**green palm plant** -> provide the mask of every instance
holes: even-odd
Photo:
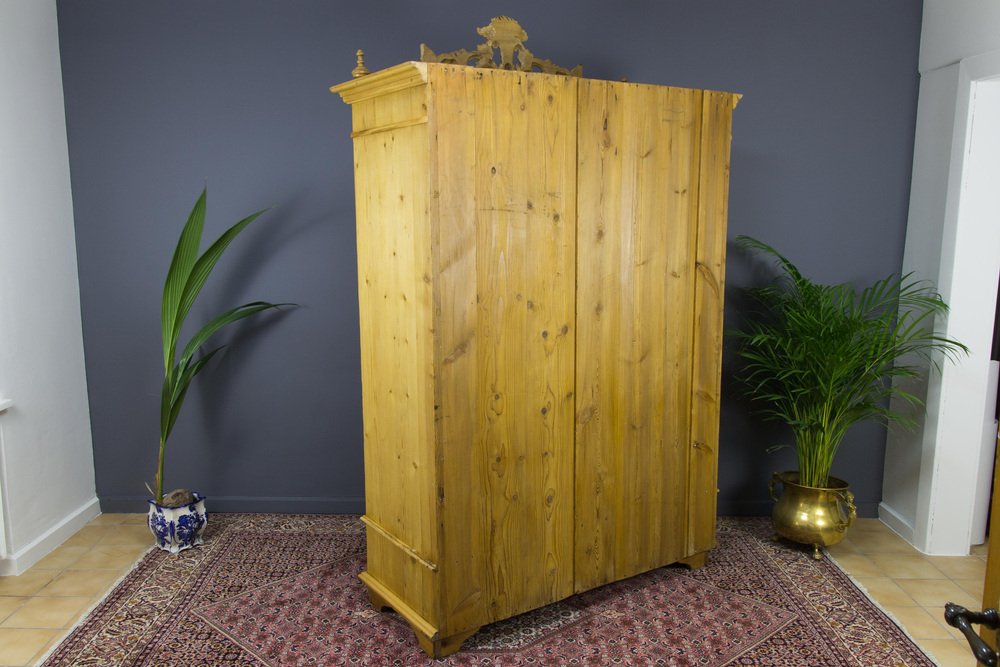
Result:
[[[789,424],[794,434],[800,485],[825,488],[834,458],[849,426],[869,419],[911,425],[912,418],[890,404],[892,397],[922,408],[922,399],[906,391],[898,380],[920,376],[927,365],[937,367],[937,352],[950,359],[969,351],[962,343],[933,332],[934,318],[947,312],[947,305],[929,282],[914,280],[910,274],[884,278],[859,292],[849,285],[820,285],[806,278],[795,265],[769,245],[744,235],[736,239],[742,246],[775,259],[780,272],[772,284],[748,290],[757,308],[742,329],[734,333],[739,342],[738,354],[746,362],[737,375],[764,417]]]
[[[163,292],[161,316],[164,370],[160,414],[160,434],[158,460],[154,481],[155,490],[149,489],[158,504],[164,502],[163,481],[165,446],[179,413],[192,380],[224,346],[218,347],[199,355],[200,348],[214,334],[227,325],[265,310],[292,304],[276,304],[259,301],[247,303],[228,310],[213,318],[192,336],[177,357],[177,352],[182,328],[188,313],[220,256],[239,233],[267,210],[262,210],[242,219],[227,230],[199,256],[199,252],[204,224],[207,193],[206,188],[197,200],[180,235],[166,279]]]

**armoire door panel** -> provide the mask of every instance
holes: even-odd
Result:
[[[441,485],[439,492],[440,521],[444,538],[441,575],[442,633],[447,636],[482,623],[489,614],[489,593],[486,589],[487,548],[490,525],[482,490],[489,481],[481,460],[485,453],[477,441],[481,419],[477,405],[479,354],[477,286],[477,229],[474,197],[476,145],[471,116],[473,110],[466,105],[468,79],[463,69],[451,67],[432,70],[430,79],[429,116],[432,132],[430,169],[432,173],[431,219],[435,221],[433,265],[435,328],[436,419]]]
[[[687,460],[689,447],[692,338],[699,179],[698,181],[701,91],[586,80],[579,83],[577,348],[576,503],[576,590],[583,590],[683,559],[687,524]]]
[[[701,160],[698,213],[697,269],[693,319],[694,341],[691,442],[689,469],[690,506],[688,514],[688,553],[706,552],[715,546],[714,520],[717,510],[717,482],[720,397],[721,389],[721,352],[723,340],[723,311],[732,113],[741,96],[729,93],[704,91],[702,106]]]
[[[442,69],[442,86],[431,111],[437,133],[438,231],[441,247],[438,293],[441,313],[459,313],[458,322],[443,324],[440,366],[443,386],[458,381],[441,398],[440,436],[448,447],[442,454],[446,480],[463,473],[478,481],[466,493],[446,491],[444,501],[446,534],[464,522],[476,526],[475,547],[485,550],[482,600],[492,618],[503,618],[563,598],[572,592],[573,536],[573,411],[576,181],[576,79],[455,67]],[[458,447],[469,447],[466,470],[454,470],[450,454]],[[454,573],[455,578],[469,576],[466,567]]]

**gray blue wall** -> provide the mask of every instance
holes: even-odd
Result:
[[[582,63],[590,77],[737,91],[746,95],[735,113],[729,235],[749,234],[771,242],[819,281],[865,281],[898,271],[901,261],[913,144],[921,5],[920,0],[804,0],[509,1],[482,8],[483,3],[387,1],[354,3],[312,0],[175,0],[170,3],[60,0],[58,10],[98,495],[105,511],[142,511],[155,464],[160,381],[159,296],[177,234],[202,186],[209,186],[207,237],[213,238],[236,219],[263,207],[273,209],[230,247],[191,314],[197,322],[226,307],[254,299],[298,302],[299,308],[245,323],[221,338],[231,346],[196,382],[169,444],[167,486],[186,485],[208,494],[213,511],[361,511],[363,504],[362,445],[349,108],[326,88],[349,77],[357,47],[365,49],[372,71],[417,57],[420,41],[441,52],[478,43],[474,29],[500,13],[516,16],[530,33],[529,49],[560,64]],[[765,482],[771,471],[794,467],[790,453],[767,455],[763,448],[789,436],[750,417],[725,380],[720,475],[720,512],[767,513]],[[872,515],[880,497],[885,430],[870,425],[851,432],[833,473],[851,482],[863,514]],[[739,322],[738,289],[761,276],[749,259],[730,249],[727,325]]]

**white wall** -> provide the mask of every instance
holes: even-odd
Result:
[[[12,399],[13,405],[0,413],[0,498],[4,539],[0,543],[0,574],[18,574],[99,513],[95,485],[92,446],[83,353],[79,293],[55,0],[3,0],[0,4],[0,272],[0,398]]]
[[[994,77],[1000,77],[1000,4],[994,0],[925,0],[921,42],[921,75],[910,204],[903,268],[935,282],[952,310],[942,330],[971,347],[971,354],[956,364],[946,364],[941,374],[930,373],[926,387],[927,417],[915,432],[891,430],[887,448],[880,518],[924,552],[938,554],[965,554],[969,549],[982,435],[982,412],[988,389],[988,366],[997,275],[1000,270],[1000,225],[995,224],[998,205],[996,182],[1000,182],[1000,98]]]
[[[1000,3],[996,0],[924,0],[919,69],[922,74],[956,63],[968,57],[1000,49]]]

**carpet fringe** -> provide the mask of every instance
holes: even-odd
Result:
[[[900,621],[877,600],[859,580],[847,572],[845,568],[840,564],[834,555],[833,556],[825,546],[822,551],[829,561],[839,569],[841,573],[853,583],[856,588],[868,598],[870,602],[882,612],[901,632],[924,652],[934,663],[941,664],[937,657],[920,643],[918,639],[913,636]]]
[[[79,628],[99,606],[105,602],[109,596],[137,567],[150,552],[157,548],[154,544],[138,555],[125,572],[111,584],[103,595],[81,613],[76,622],[64,632],[64,634],[54,640],[48,650],[36,661],[36,665],[43,665],[69,636]]]

